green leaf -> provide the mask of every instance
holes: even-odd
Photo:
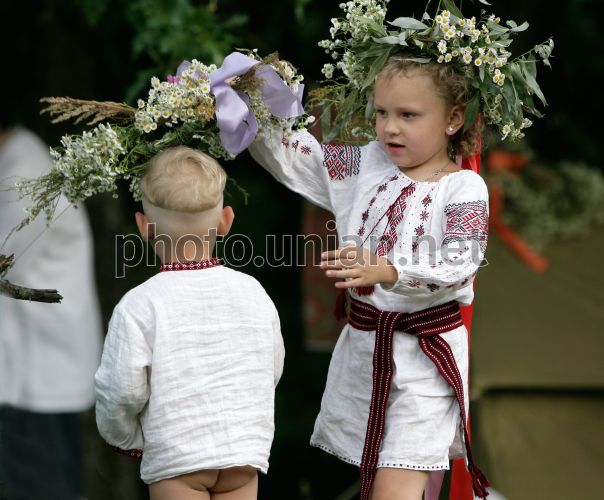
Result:
[[[369,68],[367,75],[365,79],[362,84],[363,88],[369,87],[373,84],[375,77],[379,71],[384,65],[388,59],[391,53],[391,50],[384,50],[373,62]]]
[[[417,30],[428,29],[429,27],[420,21],[416,20],[415,18],[405,17],[399,17],[393,21],[387,23],[400,28]]]
[[[533,51],[542,58],[545,65],[551,68],[551,64],[549,62],[549,58],[554,47],[553,39],[550,39],[545,42],[534,47]]]
[[[420,49],[424,49],[423,48],[425,44],[421,40],[417,39],[414,38],[413,41]]]
[[[364,116],[368,121],[372,116],[374,112],[374,103],[372,97],[372,93],[367,91],[366,96],[367,102],[365,108],[365,112]]]
[[[431,58],[411,57],[406,57],[405,60],[410,61],[416,62],[421,64],[425,64],[431,62],[432,60]]]
[[[546,99],[541,90],[536,80],[536,65],[535,61],[526,61],[520,66],[525,79],[529,87],[539,98],[544,105],[547,105]]]
[[[475,95],[470,101],[467,106],[465,110],[464,132],[476,121],[480,107],[480,99],[479,95]]]
[[[524,31],[529,27],[529,23],[525,21],[525,22],[518,26],[514,21],[510,20],[505,23],[512,28],[511,31],[514,32],[519,32]]]
[[[385,37],[377,38],[371,38],[376,42],[382,44],[398,45],[399,43],[399,37],[390,35]]]
[[[502,91],[504,98],[504,102],[509,112],[513,112],[513,111],[517,105],[517,100],[515,97],[515,92],[513,86],[513,79],[510,75],[505,79]]]
[[[511,30],[510,29],[503,26],[492,21],[487,21],[486,26],[490,29],[489,36],[493,36],[495,34],[501,34],[506,33]]]
[[[463,18],[464,17],[461,11],[460,10],[452,0],[442,0],[442,4],[445,8],[445,9],[449,11],[455,16],[459,18]]]

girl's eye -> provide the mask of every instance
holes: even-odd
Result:
[[[404,112],[400,115],[404,118],[412,118],[416,115],[414,113],[408,112]]]
[[[379,109],[375,111],[378,116],[382,116],[382,117],[386,115],[386,111],[384,110]]]

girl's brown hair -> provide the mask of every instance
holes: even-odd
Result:
[[[451,65],[441,64],[435,62],[421,63],[413,60],[403,54],[398,54],[390,57],[375,78],[391,79],[396,76],[404,76],[414,71],[420,71],[431,77],[439,94],[443,98],[450,109],[457,105],[465,110],[470,99],[470,86],[466,76],[457,68]],[[450,138],[450,146],[453,154],[468,157],[480,152],[481,144],[480,138],[483,127],[479,118],[466,130],[461,129]]]

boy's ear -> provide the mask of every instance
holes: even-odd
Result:
[[[446,133],[451,136],[458,132],[459,130],[463,128],[465,121],[465,110],[459,106],[454,106],[451,110],[449,116]]]
[[[153,227],[149,223],[147,216],[143,213],[138,211],[135,214],[135,218],[137,226],[143,240],[148,241],[154,238]]]
[[[235,216],[233,210],[231,206],[225,206],[222,211],[221,219],[217,227],[217,234],[222,236],[226,236],[230,230]]]

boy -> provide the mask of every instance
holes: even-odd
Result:
[[[257,470],[266,473],[274,428],[274,390],[282,372],[284,352],[277,311],[261,285],[252,277],[224,267],[212,255],[216,236],[228,234],[234,217],[231,207],[222,207],[226,174],[217,162],[203,153],[186,147],[174,147],[154,157],[141,181],[144,213],[136,212],[137,226],[144,239],[153,241],[162,263],[159,273],[126,294],[114,309],[105,343],[101,365],[96,374],[96,413],[99,432],[110,445],[131,454],[142,448],[141,479],[148,484],[151,500],[211,499],[234,500],[257,499]]]

